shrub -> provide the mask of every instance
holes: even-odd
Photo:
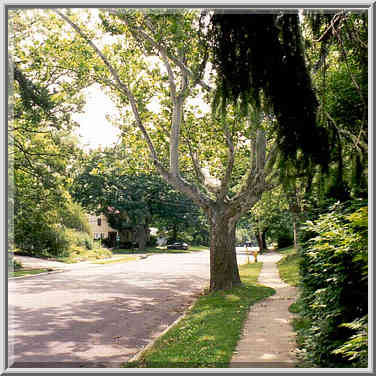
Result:
[[[92,250],[94,247],[94,242],[90,235],[85,232],[81,232],[73,229],[64,229],[65,235],[69,241],[71,247],[72,246],[77,246],[84,247],[89,250]]]
[[[101,247],[102,245],[102,244],[108,248],[113,247],[116,245],[116,241],[111,239],[108,237],[103,239],[102,239],[99,241],[96,240],[94,241],[95,247]]]
[[[9,253],[8,253],[8,271],[13,270],[15,271],[20,269],[22,268],[22,264],[18,261],[15,258],[14,260],[13,254]]]
[[[290,235],[292,234],[286,233],[282,233],[278,234],[277,242],[278,248],[284,248],[294,244],[293,236]]]
[[[87,235],[84,240],[86,248],[89,250],[90,250],[94,249],[94,243],[93,239],[90,238],[89,235],[85,234]]]
[[[48,239],[47,246],[44,251],[47,255],[51,255],[61,257],[65,257],[69,255],[69,251],[73,243],[71,238],[69,235],[68,231],[64,228],[60,226],[52,226],[46,235]]]
[[[358,204],[349,203],[334,205],[328,213],[320,215],[316,221],[307,221],[304,230],[315,235],[303,245],[300,251],[301,260],[301,314],[304,320],[310,324],[298,331],[306,362],[315,367],[355,367],[360,359],[351,358],[346,352],[350,341],[354,341],[354,336],[362,341],[361,349],[367,346],[364,335],[359,337],[359,333],[364,331],[364,326],[358,327],[351,324],[368,314],[367,252],[368,222],[367,207],[357,208]]]
[[[148,241],[147,242],[147,246],[152,247],[157,245],[157,237],[152,235],[151,235]]]
[[[63,207],[60,214],[61,216],[61,222],[65,227],[73,229],[79,232],[83,232],[89,234],[87,235],[92,235],[91,228],[86,213],[80,204],[69,201],[67,201]]]

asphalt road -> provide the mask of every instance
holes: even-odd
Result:
[[[180,316],[209,282],[209,252],[194,252],[186,254],[153,255],[145,259],[131,262],[103,265],[91,265],[58,273],[10,280],[8,297],[9,307],[9,350],[11,367],[41,368],[118,367],[136,354]],[[239,255],[237,263],[245,263],[245,255]]]

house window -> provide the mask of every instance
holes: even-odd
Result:
[[[105,233],[102,232],[100,235],[101,239],[104,239],[105,237]]]
[[[101,218],[99,218],[101,217],[97,218],[97,225],[100,226],[101,226]]]
[[[96,240],[100,238],[100,233],[98,233],[94,232],[94,239]]]

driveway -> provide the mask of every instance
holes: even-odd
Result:
[[[192,303],[209,281],[209,252],[204,252],[185,254],[153,255],[145,259],[124,263],[101,265],[90,265],[65,271],[61,273],[9,280],[9,340],[10,364],[14,367],[38,368],[45,367],[51,368],[66,367],[70,368],[87,367],[117,367],[131,358],[178,318],[187,307]],[[237,257],[239,263],[245,262],[245,255]]]

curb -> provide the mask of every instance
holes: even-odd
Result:
[[[58,270],[54,270],[40,273],[21,276],[15,277],[9,277],[8,280],[20,279],[27,278],[35,277],[50,274],[55,274],[65,272],[73,269],[66,269]],[[151,255],[145,255],[143,256],[139,256],[136,261],[139,260],[145,259]],[[101,265],[96,265],[99,266],[103,266]]]
[[[198,299],[197,297],[186,309],[182,315],[178,317],[175,321],[162,331],[155,339],[150,342],[139,352],[135,354],[132,358],[127,361],[126,362],[126,363],[137,362],[150,348],[154,346],[155,342],[159,339],[167,332],[181,321],[188,313],[193,307]],[[202,289],[200,294],[204,291],[205,291],[206,287]]]
[[[9,280],[17,279],[28,278],[35,277],[43,275],[51,274],[55,274],[64,272],[67,270],[54,270],[52,271],[44,272],[36,274],[24,275],[25,276],[11,277],[7,279]]]

